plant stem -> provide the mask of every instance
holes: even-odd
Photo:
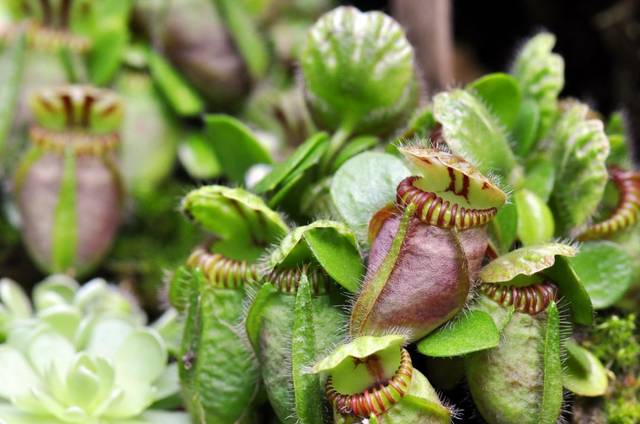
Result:
[[[343,146],[351,134],[353,125],[344,122],[333,135],[329,143],[329,145],[322,159],[320,168],[321,172],[321,175],[326,175],[328,172],[332,161]]]

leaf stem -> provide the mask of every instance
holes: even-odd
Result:
[[[332,161],[348,139],[352,132],[354,126],[349,122],[343,122],[336,132],[335,131],[330,140],[329,145],[322,159],[320,168],[322,176],[323,175],[327,174]]]

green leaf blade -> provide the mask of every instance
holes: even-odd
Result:
[[[467,86],[476,96],[483,100],[492,113],[509,129],[513,129],[518,117],[522,95],[520,87],[517,80],[511,75],[503,73],[492,73],[484,76],[474,81]]]
[[[448,357],[459,356],[478,351],[491,348],[498,346],[500,339],[500,335],[496,326],[492,318],[488,313],[478,310],[474,310],[466,313],[452,322],[443,326],[425,338],[417,344],[418,351],[427,356],[436,357]]]
[[[212,145],[222,167],[229,178],[236,183],[244,183],[245,174],[250,167],[256,164],[270,164],[272,160],[270,154],[249,129],[240,121],[228,115],[207,115],[205,118],[206,134]]]
[[[583,244],[578,255],[570,260],[571,265],[587,291],[593,303],[594,309],[603,309],[613,305],[622,298],[632,283],[632,260],[622,246],[609,241],[594,241]]]
[[[196,91],[191,87],[171,64],[159,54],[153,50],[149,50],[147,59],[151,74],[155,82],[176,113],[181,116],[194,116],[200,113],[204,110],[204,101]]]
[[[365,152],[350,159],[338,170],[331,183],[331,196],[341,218],[357,233],[359,238],[366,239],[368,225],[370,220],[377,211],[391,202],[395,201],[397,186],[401,180],[411,175],[409,170],[400,159],[390,154],[375,152]]]

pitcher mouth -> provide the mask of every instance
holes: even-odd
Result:
[[[251,283],[271,283],[280,293],[293,294],[297,293],[299,282],[303,274],[307,276],[311,285],[312,292],[316,295],[327,294],[330,283],[329,279],[319,267],[306,264],[301,267],[273,270],[265,274],[260,273],[258,264],[228,258],[220,254],[210,252],[206,245],[195,248],[187,260],[187,267],[194,269],[199,269],[213,288],[228,288],[235,289]]]
[[[416,208],[415,216],[422,222],[428,225],[434,225],[443,228],[455,228],[459,230],[463,230],[486,225],[497,213],[497,207],[482,209],[466,208],[453,202],[444,199],[434,192],[427,192],[415,186],[413,183],[421,177],[413,176],[402,180],[397,188],[397,205],[402,209],[413,203]]]
[[[75,130],[51,130],[34,124],[29,131],[30,138],[33,143],[44,150],[56,153],[62,155],[66,150],[70,148],[76,156],[103,156],[114,151],[120,142],[120,137],[118,133],[93,134]]]
[[[0,25],[0,44],[9,44],[13,42],[24,32],[26,36],[26,40],[29,47],[35,50],[54,53],[64,49],[66,49],[74,53],[85,53],[91,46],[90,40],[86,37],[71,33],[66,28],[56,28],[48,27],[37,22],[32,20],[18,24],[8,24]]]
[[[484,283],[480,284],[480,292],[495,302],[506,307],[513,306],[517,312],[525,313],[531,315],[536,315],[546,310],[550,303],[556,300],[558,293],[558,289],[556,285],[548,281],[523,287],[513,286],[508,286],[492,283]]]
[[[392,377],[385,382],[376,383],[362,392],[353,394],[342,394],[337,391],[333,385],[333,380],[331,376],[328,377],[325,388],[326,395],[336,411],[345,416],[354,416],[364,418],[368,418],[373,415],[378,416],[383,414],[402,399],[408,392],[412,380],[413,370],[411,358],[409,353],[404,347],[401,351],[401,358],[400,365]]]

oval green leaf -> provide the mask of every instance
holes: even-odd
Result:
[[[308,225],[296,228],[281,240],[280,244],[267,259],[267,266],[272,269],[277,267],[290,268],[302,265],[311,261],[319,263],[329,276],[346,289],[351,292],[357,291],[364,269],[356,238],[352,231],[342,223],[325,220],[320,220]]]
[[[577,395],[591,397],[602,396],[607,392],[608,384],[608,380],[607,371],[597,357],[587,350],[580,346],[574,340],[569,340],[564,344],[567,352],[567,357],[563,374],[563,386]]]
[[[222,168],[213,148],[209,141],[203,134],[194,132],[188,135],[178,148],[178,156],[182,165],[191,177],[197,179],[211,179],[219,176],[222,172]]]
[[[613,305],[624,296],[631,283],[632,272],[632,259],[620,245],[609,241],[594,241],[583,244],[578,255],[570,260],[571,265],[589,294],[595,309],[602,309]]]
[[[517,120],[522,98],[521,90],[517,80],[513,76],[503,73],[493,73],[482,77],[474,81],[467,86],[472,92],[482,99],[488,108],[508,129],[512,129]]]
[[[417,348],[419,352],[427,356],[436,357],[448,357],[459,356],[478,351],[491,348],[498,346],[500,339],[500,335],[496,326],[491,316],[487,313],[477,310],[467,312],[436,330],[418,343]]]
[[[331,196],[340,216],[362,239],[366,238],[369,221],[378,210],[390,203],[395,201],[397,186],[401,180],[411,175],[409,170],[400,159],[390,154],[375,152],[365,152],[350,159],[338,170],[333,179],[331,186]]]
[[[513,197],[518,212],[517,229],[518,238],[525,246],[536,245],[550,241],[553,237],[555,229],[554,219],[551,211],[545,202],[533,192],[523,188],[515,192]]]
[[[242,122],[230,116],[222,114],[218,115],[209,115],[205,116],[206,134],[212,145],[225,173],[232,181],[242,184],[247,170],[253,165],[261,163],[269,164],[273,161],[268,151]]]

